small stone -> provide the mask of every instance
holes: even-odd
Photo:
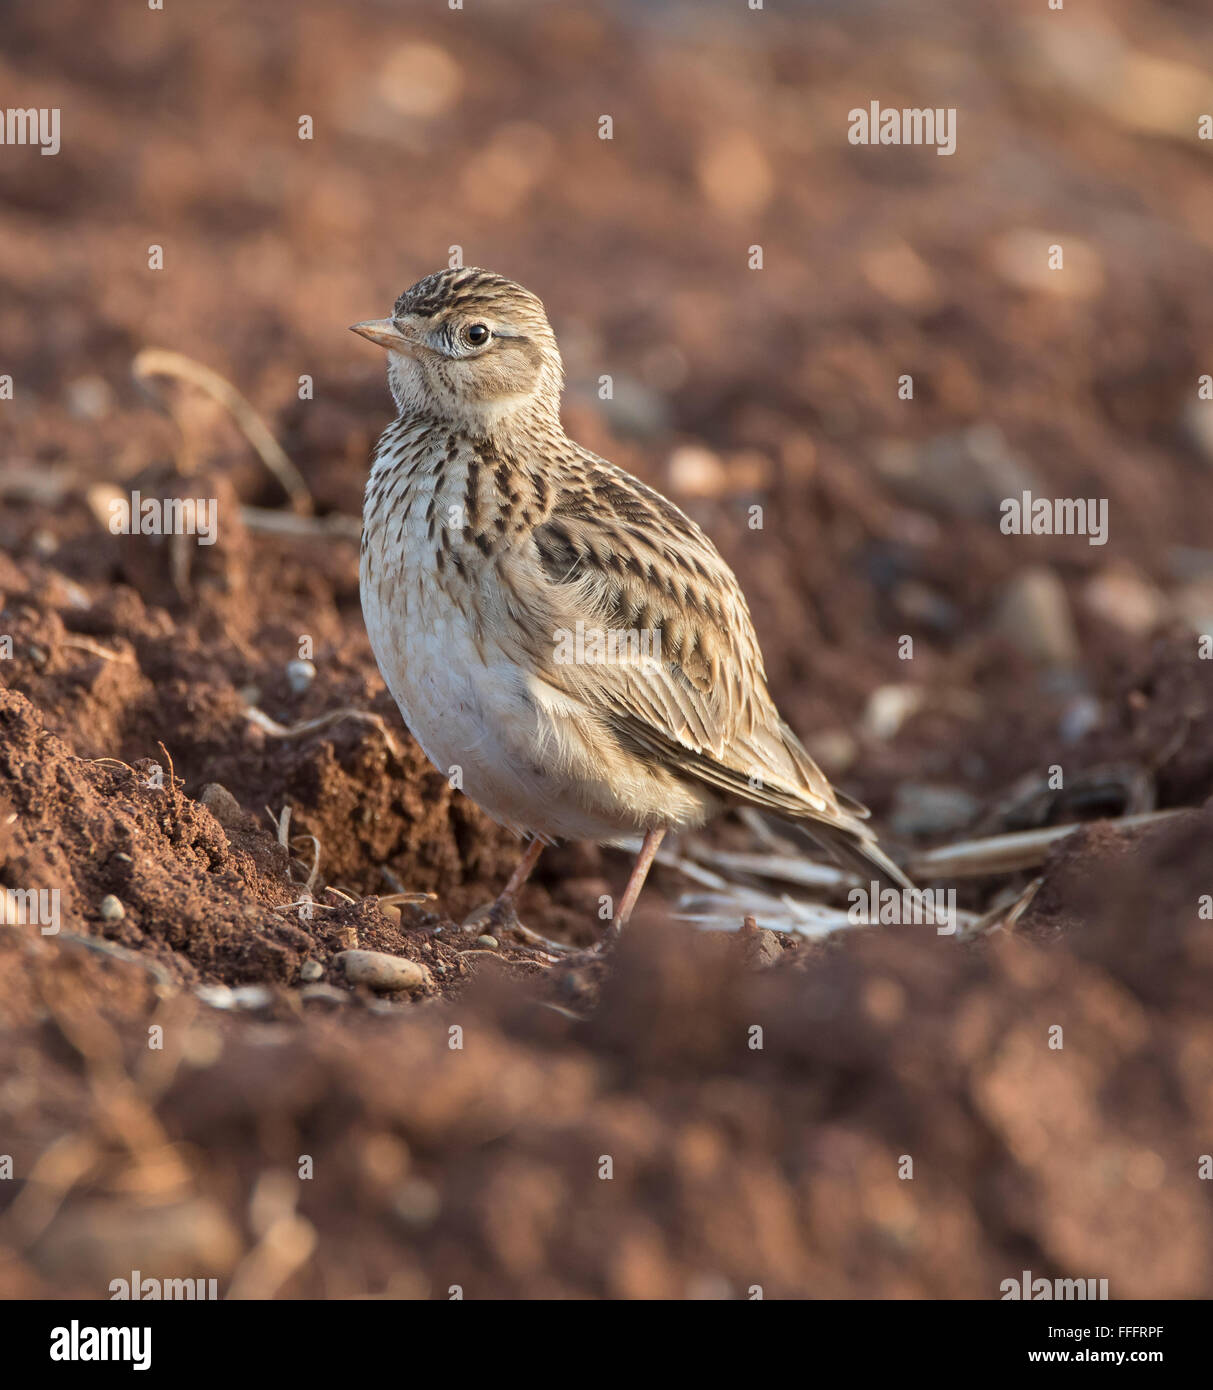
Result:
[[[1093,243],[1068,234],[1064,239],[1064,269],[1051,263],[1052,247],[1057,240],[1056,233],[1043,228],[1017,227],[998,233],[989,244],[989,256],[995,272],[1007,283],[1030,294],[1051,294],[1066,298],[1087,299],[1095,297],[1103,288],[1105,277],[1102,256]]]
[[[959,788],[935,786],[918,783],[901,783],[896,790],[890,824],[897,834],[909,837],[942,834],[961,830],[971,824],[980,812],[982,804],[979,799]]]
[[[432,978],[426,966],[403,957],[392,956],[381,952],[355,949],[342,951],[334,959],[334,963],[342,969],[347,980],[354,984],[361,984],[380,992],[418,991],[432,986]]]
[[[259,985],[247,985],[234,988],[224,985],[202,985],[195,989],[196,996],[211,1007],[223,1010],[256,1010],[269,1006],[273,1001],[273,994],[267,987]]]
[[[1026,461],[1014,450],[1000,429],[992,424],[976,424],[959,433],[939,435],[917,445],[901,440],[887,441],[877,449],[876,464],[883,478],[904,503],[943,517],[998,519],[1003,499],[1020,497],[1024,491],[1039,491],[1037,480]]]
[[[877,688],[869,697],[863,718],[864,730],[872,737],[883,741],[891,739],[898,733],[904,722],[921,708],[925,694],[920,687],[908,685],[886,685]]]
[[[456,104],[463,84],[462,71],[457,61],[438,45],[422,40],[414,40],[393,47],[384,58],[372,83],[372,91],[399,116],[423,121],[446,113]],[[360,101],[364,101],[365,81],[359,81],[357,88]]]
[[[289,687],[294,694],[301,694],[306,691],[314,680],[316,675],[316,668],[310,660],[296,659],[287,663],[286,670],[286,675]]]
[[[110,522],[114,514],[114,503],[125,503],[129,506],[129,498],[112,483],[95,483],[88,487],[85,494],[86,504],[97,522],[108,532]]]
[[[906,308],[918,310],[931,310],[941,301],[937,278],[928,266],[911,246],[900,240],[890,240],[875,248],[862,257],[860,265],[865,277],[872,286],[889,299]]]
[[[669,483],[672,490],[687,497],[718,497],[728,488],[728,477],[723,463],[719,456],[705,447],[694,445],[683,445],[673,451],[667,463]]]
[[[305,982],[313,982],[321,979],[324,972],[323,966],[318,962],[309,958],[304,960],[300,968],[300,979]]]
[[[380,903],[380,910],[382,914],[395,924],[401,923],[401,911],[399,906],[395,904],[386,904]]]
[[[695,172],[701,193],[718,214],[730,217],[757,216],[767,205],[777,189],[776,175],[761,144],[749,133],[739,129],[714,131],[696,159]]]
[[[101,376],[89,375],[70,380],[65,391],[67,409],[74,418],[89,420],[101,420],[111,413],[114,403],[114,394],[108,383]]]
[[[499,944],[496,938],[487,934],[476,937],[476,945],[483,948],[493,950],[498,949]]]
[[[102,918],[108,921],[115,921],[122,920],[126,915],[124,906],[118,897],[112,894],[107,894],[101,901],[99,910]]]
[[[441,1206],[440,1194],[434,1186],[422,1179],[412,1179],[398,1188],[392,1202],[393,1209],[401,1220],[412,1226],[423,1227],[431,1224],[439,1213]]]
[[[1012,579],[1005,589],[995,619],[995,627],[1029,659],[1049,667],[1072,667],[1078,662],[1079,648],[1065,589],[1055,572],[1043,567],[1024,569]]]
[[[244,815],[237,800],[221,783],[209,783],[203,787],[199,800],[211,813],[220,824],[226,827],[238,826],[243,820]]]
[[[1101,703],[1093,696],[1084,692],[1074,696],[1067,704],[1059,720],[1058,731],[1062,740],[1067,743],[1074,743],[1099,726],[1103,716]]]
[[[804,741],[811,756],[828,776],[836,778],[848,771],[854,763],[858,754],[858,750],[855,739],[844,729],[824,729],[808,735]]]
[[[300,990],[300,998],[305,1002],[318,1002],[335,1005],[341,1005],[348,1004],[350,1000],[349,994],[326,983],[313,983],[305,986]]]
[[[1085,606],[1090,612],[1134,636],[1145,636],[1166,621],[1168,614],[1168,603],[1165,595],[1135,571],[1127,568],[1107,569],[1092,577],[1084,587],[1082,595]]]

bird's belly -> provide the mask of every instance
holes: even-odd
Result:
[[[580,805],[576,787],[545,761],[545,738],[540,712],[527,690],[526,673],[502,651],[500,645],[436,584],[433,573],[422,575],[398,559],[388,582],[375,582],[375,573],[388,575],[373,556],[369,569],[364,561],[361,588],[366,628],[379,669],[411,733],[435,767],[497,821],[520,832],[529,831],[548,837],[615,838],[629,830]]]

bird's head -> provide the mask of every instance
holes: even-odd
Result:
[[[557,418],[563,371],[559,350],[540,300],[521,286],[492,272],[470,267],[438,272],[423,278],[398,298],[391,317],[354,324],[351,330],[388,349],[388,382],[400,413],[432,414],[472,433],[487,433],[543,414]]]

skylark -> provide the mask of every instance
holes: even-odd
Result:
[[[431,761],[496,820],[533,838],[494,908],[494,921],[514,920],[514,902],[546,843],[567,837],[612,844],[643,833],[643,844],[613,918],[615,930],[628,920],[664,833],[696,827],[730,806],[753,805],[800,824],[845,863],[909,887],[908,880],[877,845],[863,806],[835,791],[774,707],[747,603],[732,571],[700,528],[660,493],[569,439],[561,424],[562,356],[540,300],[515,282],[481,269],[464,268],[429,275],[399,297],[389,318],[358,323],[352,330],[388,350],[388,380],[399,414],[378,442],[365,496],[360,573],[362,607],[375,658],[407,725]]]

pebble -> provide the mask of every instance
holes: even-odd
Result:
[[[304,986],[300,991],[300,998],[306,1002],[320,1002],[341,1005],[347,1004],[350,1000],[350,994],[326,983],[314,983]]]
[[[858,755],[858,747],[850,733],[842,729],[824,729],[811,734],[805,740],[805,745],[813,758],[829,776],[836,778],[850,769]]]
[[[288,662],[285,669],[287,681],[292,693],[301,694],[309,688],[316,676],[316,666],[309,660],[298,659]]]
[[[67,409],[72,416],[78,419],[95,420],[103,419],[111,413],[114,405],[114,393],[106,380],[96,375],[87,375],[68,382],[65,392]]]
[[[431,1184],[422,1179],[412,1179],[397,1189],[392,1205],[397,1216],[409,1225],[423,1227],[432,1223],[441,1210],[441,1198],[437,1189]]]
[[[487,934],[476,937],[476,945],[487,949],[494,950],[498,949],[499,944],[496,938]]]
[[[1099,251],[1093,243],[1068,233],[1063,239],[1046,228],[1015,227],[997,234],[989,243],[988,253],[995,272],[1005,282],[1029,294],[1050,294],[1065,298],[1088,299],[1098,295],[1106,282],[1103,261]],[[1050,245],[1062,244],[1064,256],[1064,270],[1050,267]]]
[[[1034,69],[1039,69],[1048,84],[1062,86],[1097,110],[1113,126],[1127,129],[1135,133],[1184,141],[1192,139],[1195,112],[1208,112],[1208,70],[1177,58],[1144,51],[1107,25],[1034,26],[1026,52]]]
[[[904,502],[942,516],[983,519],[998,518],[1003,499],[1040,490],[1032,470],[1010,445],[1000,428],[991,424],[976,424],[958,434],[939,435],[918,446],[902,441],[890,441],[881,446],[876,459],[879,472]]]
[[[323,966],[317,961],[310,959],[305,959],[300,968],[300,979],[305,982],[313,982],[321,979],[324,972]]]
[[[112,894],[107,894],[101,901],[99,910],[103,919],[110,921],[122,920],[126,915],[124,906],[118,897]]]
[[[1060,717],[1058,728],[1059,735],[1065,743],[1075,743],[1099,726],[1103,716],[1102,707],[1098,699],[1089,694],[1081,693],[1074,696],[1067,704]]]
[[[209,783],[204,786],[199,797],[201,804],[205,806],[220,824],[226,827],[238,826],[244,819],[243,813],[237,800],[221,783]]]
[[[962,789],[909,782],[898,785],[889,822],[897,835],[922,836],[958,831],[972,823],[981,811],[982,802]]]
[[[1022,571],[1012,578],[1004,590],[995,617],[995,627],[1027,657],[1046,666],[1072,667],[1078,662],[1079,648],[1067,596],[1061,581],[1053,570],[1042,567],[1033,567]]]
[[[714,133],[699,154],[695,163],[695,174],[702,195],[718,214],[727,217],[758,216],[778,190],[777,178],[762,146],[748,131],[726,129]]]
[[[886,685],[877,688],[868,699],[863,718],[864,729],[870,736],[879,740],[889,740],[897,734],[905,721],[922,707],[925,694],[920,687],[908,685]]]
[[[267,1007],[273,1000],[273,994],[267,987],[259,985],[248,985],[235,988],[224,985],[203,985],[195,989],[196,996],[211,1007],[224,1010],[251,1010]]]
[[[705,447],[694,445],[682,445],[672,452],[667,463],[669,485],[673,491],[689,497],[717,497],[726,491],[728,486],[728,476],[720,456]]]
[[[432,986],[433,981],[428,968],[423,964],[381,952],[355,949],[342,951],[333,960],[343,970],[346,979],[355,984],[362,984],[381,992],[418,991]]]
[[[1082,596],[1085,607],[1093,614],[1134,636],[1145,636],[1166,621],[1168,614],[1168,603],[1165,595],[1139,574],[1129,569],[1107,569],[1093,576],[1083,588]]]
[[[940,302],[939,283],[934,273],[911,246],[900,240],[889,240],[862,256],[860,265],[865,277],[872,286],[892,301],[907,308],[928,311]]]
[[[111,509],[114,502],[124,500],[124,493],[111,483],[96,483],[88,487],[85,493],[86,504],[97,522],[108,531],[111,518],[114,514]]]
[[[424,40],[413,40],[394,47],[386,54],[372,87],[381,100],[401,117],[425,120],[447,113],[456,104],[463,84],[463,75],[459,63],[442,47]],[[360,97],[365,83],[358,83]]]

